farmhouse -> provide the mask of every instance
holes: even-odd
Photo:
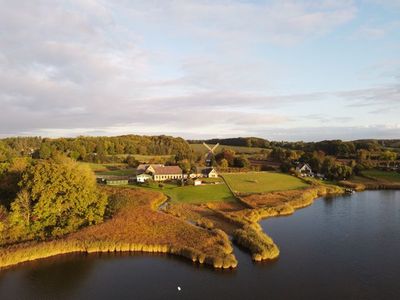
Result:
[[[301,174],[300,175],[300,176],[305,177],[309,177],[314,175],[314,174],[310,166],[306,163],[301,163],[296,167],[296,171]]]
[[[136,170],[138,175],[144,173],[154,173],[154,168],[157,167],[164,167],[164,165],[162,164],[140,164],[137,168]]]
[[[183,178],[182,169],[178,166],[162,166],[158,167],[154,167],[153,177],[155,181],[162,181],[178,179],[179,180]]]
[[[218,173],[216,171],[213,167],[197,167],[194,173],[191,174],[190,177],[195,178],[203,178],[201,177],[208,178],[216,178],[218,177]]]
[[[136,181],[140,183],[143,183],[150,179],[152,179],[152,175],[144,173],[140,174],[136,176]]]

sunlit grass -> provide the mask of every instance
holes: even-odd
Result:
[[[223,175],[227,183],[235,193],[263,193],[275,191],[290,190],[297,189],[306,188],[308,185],[300,179],[293,176],[288,175],[280,173],[268,172],[250,172],[246,173],[227,173]]]

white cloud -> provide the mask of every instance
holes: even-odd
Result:
[[[244,135],[269,134],[271,128],[296,127],[298,119],[282,111],[287,108],[305,106],[331,96],[349,100],[349,104],[378,104],[385,108],[397,106],[399,98],[398,86],[378,87],[367,90],[347,91],[335,93],[308,93],[281,95],[274,90],[274,83],[286,79],[280,63],[257,56],[251,56],[249,50],[261,44],[287,47],[324,36],[355,17],[357,10],[352,1],[276,1],[258,3],[226,0],[210,1],[179,0],[173,1],[124,1],[106,2],[98,0],[49,1],[0,0],[0,102],[2,113],[0,121],[0,135],[34,134],[57,135],[140,133],[164,133],[190,135]],[[324,119],[335,123],[342,117]],[[194,49],[180,52],[185,45]]]

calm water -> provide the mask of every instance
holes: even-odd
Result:
[[[263,227],[274,239],[281,248],[280,260],[259,264],[252,263],[249,256],[239,249],[235,249],[239,264],[239,269],[232,271],[215,271],[207,267],[200,267],[182,259],[166,255],[70,255],[26,264],[0,273],[0,299],[265,299],[400,299],[400,191],[369,191],[349,196],[317,200],[313,206],[297,211],[293,216],[269,219],[263,222]],[[181,286],[182,290],[178,293],[177,286]]]

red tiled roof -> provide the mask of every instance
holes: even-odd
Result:
[[[161,175],[178,174],[182,174],[182,169],[178,166],[164,166],[162,167],[154,167],[155,173],[155,175]]]

